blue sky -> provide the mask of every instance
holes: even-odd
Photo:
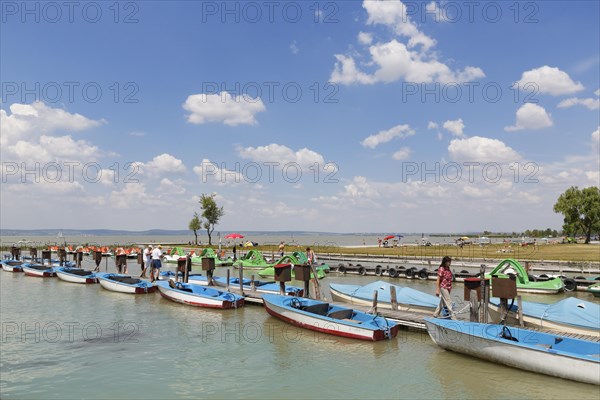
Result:
[[[551,210],[559,194],[571,186],[599,186],[600,11],[598,2],[404,2],[397,1],[293,2],[75,2],[71,11],[62,2],[1,2],[0,47],[2,192],[1,227],[10,228],[186,229],[201,193],[213,193],[226,212],[219,230],[268,230],[442,232],[482,230],[510,231],[561,226],[561,217]]]

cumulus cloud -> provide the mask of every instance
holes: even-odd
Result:
[[[237,152],[240,157],[246,159],[261,163],[269,162],[278,163],[278,165],[284,165],[288,163],[297,163],[301,166],[313,166],[315,163],[322,167],[325,163],[324,158],[321,154],[307,148],[303,148],[296,151],[284,145],[283,145],[273,143],[265,146],[238,148]]]
[[[367,13],[367,25],[381,25],[386,26],[394,37],[386,42],[373,43],[373,36],[359,32],[359,43],[368,47],[369,59],[364,62],[364,67],[375,70],[371,72],[365,72],[358,67],[354,56],[350,55],[336,54],[334,68],[330,76],[331,81],[346,85],[355,84],[372,84],[378,82],[388,83],[402,80],[418,83],[440,82],[444,83],[455,82],[459,83],[483,78],[485,75],[479,67],[466,66],[463,70],[453,70],[447,65],[439,61],[437,53],[431,50],[436,45],[436,41],[421,31],[417,25],[407,13],[407,6],[399,0],[378,1],[364,0],[363,7]]]
[[[402,125],[398,125],[393,127],[388,130],[381,131],[376,134],[371,135],[364,139],[361,143],[363,147],[367,147],[373,149],[380,144],[388,142],[395,138],[405,138],[414,135],[415,131],[411,129],[409,125],[406,124]]]
[[[574,106],[579,105],[586,107],[591,110],[596,110],[600,109],[600,99],[587,98],[581,99],[583,98],[570,98],[562,100],[558,105],[557,108],[569,108]]]
[[[571,94],[575,93],[584,89],[584,86],[579,82],[573,81],[569,75],[565,72],[556,67],[551,67],[546,65],[538,68],[523,72],[521,79],[514,84],[521,90],[527,89],[527,84],[534,84],[538,92],[544,94],[549,94],[555,96]]]
[[[456,120],[449,120],[444,122],[443,124],[443,128],[450,132],[455,136],[461,138],[465,136],[463,132],[465,126],[463,122],[462,118],[460,118]]]
[[[182,161],[171,155],[166,153],[164,153],[154,157],[152,160],[147,163],[139,163],[140,171],[145,174],[152,175],[158,175],[178,173],[182,173],[186,171],[186,168]]]
[[[434,129],[438,129],[439,127],[437,123],[432,121],[429,121],[428,124],[427,129],[429,130]]]
[[[412,152],[410,148],[406,147],[402,147],[401,149],[395,152],[392,156],[393,159],[401,161],[410,158],[410,156]]]
[[[517,110],[516,115],[516,124],[513,126],[506,126],[504,131],[512,131],[541,129],[552,126],[553,122],[549,113],[542,107],[536,104],[530,103],[526,103]]]
[[[2,134],[0,138],[0,143],[3,147],[22,139],[29,139],[43,135],[48,135],[60,130],[78,132],[102,125],[107,122],[103,119],[97,120],[93,120],[77,113],[70,113],[62,109],[49,107],[43,102],[36,101],[30,104],[23,104],[15,103],[10,106],[10,115],[4,110],[0,108],[0,124],[2,127]]]
[[[204,124],[210,122],[222,123],[231,126],[236,126],[244,124],[251,125],[258,124],[254,114],[265,111],[266,107],[260,98],[255,99],[245,95],[235,96],[231,96],[226,90],[218,94],[197,94],[188,96],[182,108],[191,113],[187,117],[187,121],[194,124]]]
[[[474,136],[474,137],[463,139],[453,139],[450,143],[448,149],[450,158],[455,161],[474,162],[487,162],[506,163],[517,162],[523,158],[513,149],[501,141],[496,139]]]
[[[201,162],[201,163],[193,168],[193,172],[200,177],[202,183],[214,183],[218,185],[237,184],[243,183],[247,180],[240,171],[227,169],[223,163],[220,165],[205,158]]]

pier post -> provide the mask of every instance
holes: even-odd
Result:
[[[393,310],[397,311],[398,309],[397,295],[395,286],[390,286],[390,290],[391,304],[392,310]]]
[[[310,265],[311,271],[313,275],[313,282],[315,299],[320,300],[321,298],[320,283],[319,285],[317,271],[314,265],[315,264],[309,263]]]
[[[517,295],[518,314],[518,318],[519,324],[521,327],[524,327],[523,315],[522,306],[522,297],[521,295]]]
[[[226,274],[226,291],[229,292],[230,292],[230,270],[228,267]]]
[[[256,291],[255,276],[253,275],[251,275],[251,289],[254,293]]]
[[[478,293],[476,289],[471,289],[469,293],[470,299],[470,321],[473,322],[478,322],[479,320],[479,308]]]
[[[243,289],[243,265],[244,264],[240,263],[239,272],[239,286],[241,295],[243,296],[245,295]]]
[[[372,314],[377,314],[378,293],[378,292],[376,289],[373,294],[372,309],[371,307]]]

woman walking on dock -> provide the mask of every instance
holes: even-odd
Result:
[[[440,267],[438,268],[436,286],[436,296],[440,297],[440,302],[433,315],[434,318],[439,318],[444,306],[447,310],[452,320],[457,319],[456,318],[452,309],[452,301],[450,295],[452,287],[453,275],[450,269],[451,259],[449,256],[444,256],[441,263]]]

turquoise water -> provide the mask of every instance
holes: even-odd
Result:
[[[0,289],[2,336],[0,359],[0,394],[2,398],[68,399],[75,398],[131,398],[138,399],[189,398],[455,398],[468,399],[491,398],[559,398],[598,399],[598,387],[516,370],[445,351],[435,346],[426,333],[401,331],[397,339],[373,343],[328,336],[293,327],[269,316],[262,307],[249,305],[237,310],[212,311],[173,303],[156,294],[134,296],[110,292],[97,285],[81,285],[66,283],[54,278],[34,278],[0,271]],[[324,287],[329,282],[367,284],[376,277],[344,276],[333,274],[321,281]],[[433,293],[433,282],[410,282],[411,287]],[[130,262],[130,271],[138,272],[138,266]],[[584,293],[576,294],[590,300]]]

